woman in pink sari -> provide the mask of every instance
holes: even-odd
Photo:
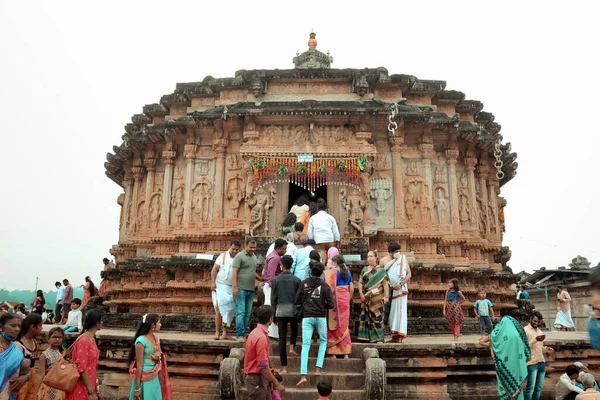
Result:
[[[345,263],[342,255],[335,255],[332,260],[333,262],[333,267],[325,272],[325,278],[326,282],[331,288],[334,295],[334,301],[335,305],[334,309],[329,311],[328,318],[327,354],[335,358],[338,354],[348,358],[352,350],[351,338],[349,329],[350,309],[351,300],[354,290],[352,279],[352,275]]]

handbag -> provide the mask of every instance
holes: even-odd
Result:
[[[43,380],[44,384],[52,388],[68,393],[72,393],[80,377],[80,373],[76,365],[72,361],[66,358],[69,353],[77,342],[78,338],[67,350],[61,358],[55,362],[55,363],[45,376]]]

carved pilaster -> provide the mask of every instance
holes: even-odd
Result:
[[[162,154],[163,160],[165,164],[165,169],[163,189],[164,191],[162,199],[161,221],[160,224],[163,228],[164,227],[168,226],[170,222],[170,202],[172,193],[173,179],[173,169],[174,161],[176,157],[176,151],[163,151]]]
[[[478,164],[476,172],[478,178],[479,196],[477,204],[480,213],[479,217],[481,222],[484,226],[485,231],[483,233],[489,236],[490,232],[489,216],[487,207],[488,201],[487,184],[486,179],[488,175],[489,171],[489,166],[485,164]]]
[[[474,173],[477,162],[476,158],[467,157],[464,161],[466,166],[468,183],[469,193],[471,201],[472,207],[471,228],[478,230],[479,212],[477,205],[476,195],[475,178]]]
[[[125,175],[125,178],[123,182],[123,186],[125,191],[125,196],[124,203],[122,207],[123,213],[123,222],[121,226],[120,233],[120,242],[126,240],[126,237],[129,230],[130,221],[131,215],[130,217],[131,208],[132,188],[134,183],[132,174],[130,172]]]
[[[501,241],[501,230],[498,215],[498,211],[497,196],[499,192],[499,183],[498,179],[491,174],[488,178],[488,210],[490,230],[490,234],[494,241]]]
[[[431,127],[426,127],[423,136],[423,142],[419,145],[419,149],[423,158],[424,172],[424,176],[428,191],[427,194],[430,199],[429,204],[433,204],[433,186],[432,184],[433,180],[432,178],[431,161],[435,155],[434,145],[433,144],[431,134]],[[428,217],[432,220],[436,219],[434,213],[435,212],[434,207],[430,207],[431,215]]]
[[[461,227],[459,215],[459,211],[458,186],[456,172],[456,165],[458,157],[458,150],[454,149],[448,149],[446,152],[446,157],[448,161],[448,181],[451,210],[452,232],[458,235],[461,231]]]
[[[225,155],[228,143],[228,139],[215,139],[213,142],[213,151],[214,151],[216,160],[215,165],[215,183],[214,188],[215,188],[213,208],[214,212],[214,218],[218,220],[222,220],[223,216],[224,191],[225,169]]]
[[[196,156],[196,152],[198,146],[194,144],[186,144],[184,147],[185,169],[186,169],[185,176],[184,208],[183,223],[187,225],[191,222],[191,203],[194,168],[194,160]]]
[[[146,153],[144,160],[144,165],[147,171],[146,190],[145,206],[146,208],[146,215],[150,216],[150,203],[153,192],[154,182],[155,168],[157,160],[154,156],[154,152],[152,151]],[[148,225],[144,228],[150,228],[150,220],[148,217]]]
[[[133,193],[131,201],[133,202],[131,207],[130,224],[130,234],[142,228],[138,226],[137,218],[138,212],[137,208],[138,204],[138,198],[139,190],[143,180],[144,174],[144,169],[141,165],[137,165],[132,168],[132,173],[134,178]]]

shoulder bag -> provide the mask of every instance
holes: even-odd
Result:
[[[55,362],[55,363],[45,376],[43,380],[44,384],[52,388],[68,393],[72,393],[80,377],[80,374],[75,363],[72,362],[72,349],[79,339],[79,337],[67,350],[60,359]]]

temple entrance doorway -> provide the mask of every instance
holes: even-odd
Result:
[[[310,201],[317,201],[317,199],[322,198],[327,202],[327,186],[325,185],[321,186],[317,188],[312,192],[309,190],[297,185],[293,183],[289,183],[289,192],[288,209],[289,211],[299,197],[303,195],[307,195]]]

